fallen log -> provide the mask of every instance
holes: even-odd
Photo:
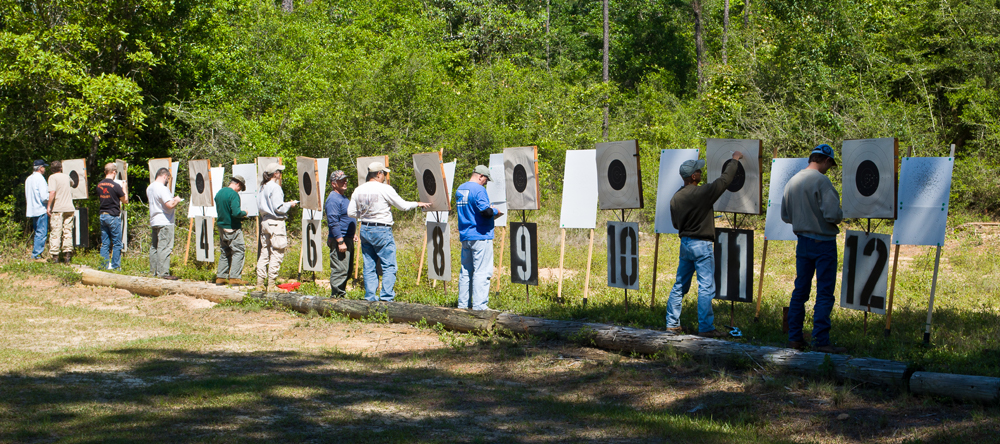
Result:
[[[1000,378],[927,372],[914,372],[909,383],[911,392],[917,394],[941,396],[990,403],[1000,402]]]
[[[83,284],[87,285],[112,287],[124,289],[136,294],[151,296],[161,296],[169,294],[184,294],[218,303],[229,301],[240,302],[246,293],[230,288],[207,283],[186,281],[173,281],[155,278],[130,276],[99,271],[91,269],[84,269],[81,274]]]

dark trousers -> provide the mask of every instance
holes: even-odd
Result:
[[[805,314],[805,303],[809,300],[814,274],[816,278],[817,293],[813,317],[813,335],[815,347],[830,345],[829,332],[831,328],[830,315],[835,302],[834,293],[838,261],[836,240],[820,241],[799,235],[796,251],[796,266],[797,272],[788,312],[789,341],[804,341],[802,332]]]

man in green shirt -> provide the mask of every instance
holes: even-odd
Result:
[[[220,242],[220,255],[216,280],[216,284],[247,285],[240,277],[244,268],[245,246],[244,237],[242,231],[242,220],[248,216],[246,212],[241,210],[241,203],[239,192],[245,190],[245,179],[239,175],[233,175],[228,186],[219,191],[215,197],[215,201],[218,215],[217,224],[219,228]]]

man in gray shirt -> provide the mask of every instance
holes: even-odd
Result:
[[[802,332],[805,313],[805,304],[809,299],[814,273],[816,277],[817,296],[814,308],[813,325],[814,350],[827,353],[844,353],[847,349],[831,345],[829,334],[831,326],[830,315],[835,302],[834,293],[838,262],[838,255],[836,239],[843,216],[839,195],[825,174],[828,170],[836,165],[833,148],[826,144],[821,144],[814,148],[810,154],[808,167],[794,175],[786,185],[782,199],[781,217],[784,222],[791,224],[797,236],[796,261],[797,273],[788,311],[789,337],[788,347],[803,350],[807,348]]]

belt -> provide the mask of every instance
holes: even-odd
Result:
[[[361,225],[366,226],[388,227],[391,226],[388,224],[370,222],[361,222]]]

